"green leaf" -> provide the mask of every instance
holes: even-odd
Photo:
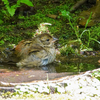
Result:
[[[61,11],[62,15],[63,16],[67,16],[65,17],[69,16],[69,13],[71,12],[65,10]]]
[[[0,19],[0,24],[3,24],[4,23],[3,20]]]
[[[71,16],[69,15],[70,13],[71,12],[64,10],[62,11],[61,12],[62,16],[66,17],[70,22]]]
[[[91,12],[89,17],[86,23],[85,28],[85,30],[87,26],[90,21],[90,20],[92,16],[92,12]]]
[[[32,2],[29,0],[21,0],[20,2],[25,4],[29,6],[33,6]]]
[[[3,1],[5,5],[9,5],[9,1],[7,0],[1,0]]]
[[[0,42],[0,45],[3,45],[4,43],[4,41],[2,39]]]
[[[65,10],[61,11],[62,16],[66,16],[67,12],[68,11]]]
[[[7,9],[10,15],[13,16],[15,14],[15,10],[16,10],[13,5],[10,9],[10,7],[7,7]]]

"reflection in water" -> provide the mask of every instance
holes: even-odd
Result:
[[[83,72],[88,70],[92,70],[99,67],[100,66],[86,63],[75,63],[69,62],[71,63],[65,63],[64,65],[64,63],[57,67],[56,68],[56,72],[60,72],[58,73],[63,72]]]
[[[76,73],[87,71],[88,70],[92,70],[97,68],[100,67],[99,65],[84,63],[80,63],[70,62],[62,63],[54,62],[54,63],[44,66],[40,67],[26,68],[28,67],[20,69],[18,67],[11,65],[4,64],[2,65],[1,63],[0,68],[0,73],[3,72],[8,71],[6,72],[10,71],[9,72],[13,71],[26,70],[43,70],[48,72],[49,73],[56,73],[67,72],[65,73],[70,72],[76,72],[74,73],[78,72]]]
[[[27,67],[20,69],[17,67],[13,65],[1,64],[0,67],[0,81],[12,83],[17,83],[30,82],[38,80],[47,80],[47,75],[48,73],[49,80],[59,78],[66,76],[78,74],[79,72],[83,72],[85,71],[94,69],[99,67],[100,66],[87,63],[83,63],[67,62],[61,62],[63,63],[54,62],[54,63],[44,66],[40,67],[28,68]]]
[[[51,64],[44,66],[41,67],[39,68],[45,71],[48,71],[48,73],[56,73],[55,65],[54,64]]]

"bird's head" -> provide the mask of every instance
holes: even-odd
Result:
[[[42,45],[53,46],[54,44],[54,43],[57,39],[50,35],[51,34],[45,33],[40,35],[39,34],[40,41],[44,44]]]

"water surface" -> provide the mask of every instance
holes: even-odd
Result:
[[[100,67],[100,66],[97,61],[100,59],[99,55],[97,56],[81,57],[75,56],[61,57],[56,61],[53,63],[45,66],[39,67],[28,68],[24,68],[20,69],[14,65],[10,64],[0,64],[0,81],[12,83],[17,83],[30,82],[38,80],[46,80],[48,75],[49,79],[49,80],[63,77],[65,76],[78,74],[82,72],[84,72],[88,70],[92,70],[97,68]]]

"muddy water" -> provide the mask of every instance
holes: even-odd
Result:
[[[58,78],[70,75],[72,75],[87,71],[88,70],[92,70],[97,68],[100,67],[99,63],[97,62],[100,58],[100,55],[97,55],[93,56],[87,56],[89,57],[85,56],[83,57],[73,56],[63,57],[59,57],[58,60],[53,63],[46,66],[30,68],[24,68],[20,69],[15,66],[16,65],[0,64],[0,81],[12,83],[17,83],[30,82],[38,80],[46,80],[48,75],[49,80]]]

